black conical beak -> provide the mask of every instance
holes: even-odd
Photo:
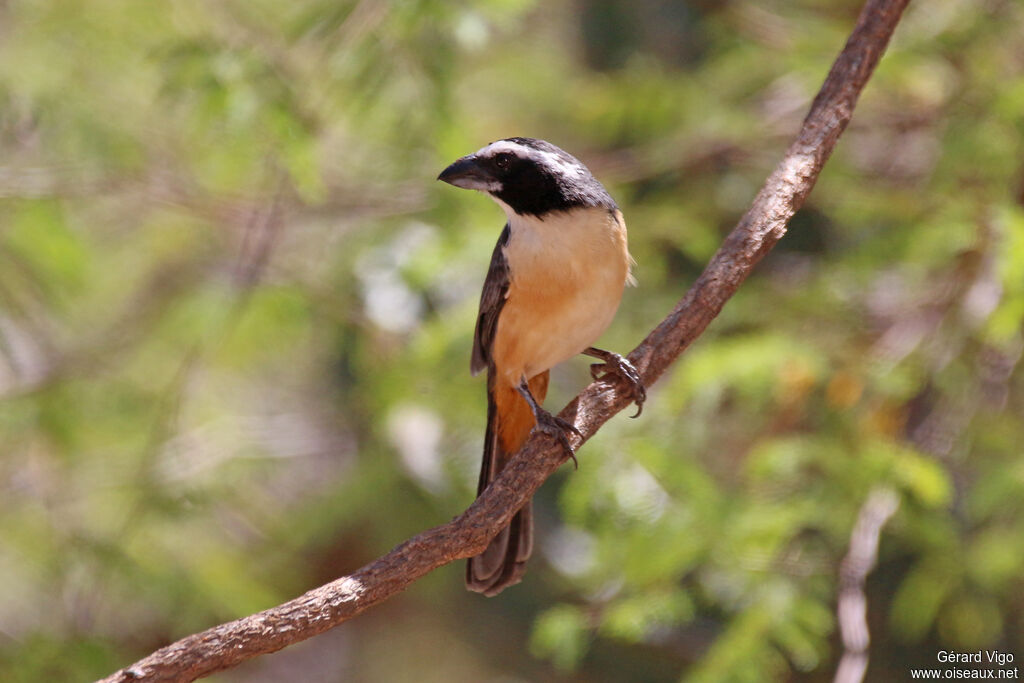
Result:
[[[488,192],[493,192],[501,189],[501,182],[485,168],[473,154],[457,160],[439,174],[438,179],[457,187]]]

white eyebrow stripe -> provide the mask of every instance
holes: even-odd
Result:
[[[485,157],[504,152],[512,153],[521,158],[527,157],[531,150],[522,145],[506,140],[501,140],[482,147],[475,155]]]
[[[507,140],[500,140],[486,146],[477,151],[475,156],[484,157],[489,157],[502,152],[511,153],[521,158],[527,158],[532,155],[543,157],[546,166],[557,169],[564,174],[574,174],[581,177],[586,173],[585,169],[581,164],[572,162],[560,155],[551,152],[529,148],[523,145]]]
[[[545,159],[548,165],[560,169],[562,173],[568,174],[572,173],[579,175],[583,175],[583,169],[581,165],[572,162],[561,156],[545,151],[537,152]]]

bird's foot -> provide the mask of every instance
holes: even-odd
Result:
[[[617,376],[627,387],[638,409],[632,418],[640,417],[646,397],[646,391],[637,368],[627,359],[619,354],[591,347],[582,353],[601,359],[602,363],[594,364],[590,366],[592,377],[596,380],[608,380],[610,376]]]
[[[567,456],[573,460],[575,468],[578,469],[578,462],[573,448],[567,436],[567,432],[573,432],[583,440],[583,434],[571,423],[544,410],[537,402],[530,391],[528,381],[524,378],[517,388],[530,407],[535,419],[535,429],[553,437],[560,442]]]
[[[572,459],[575,469],[578,469],[578,462],[576,458],[574,449],[568,438],[568,432],[574,433],[583,440],[583,434],[573,424],[540,408],[535,414],[536,422],[535,429],[554,438],[560,442],[567,456]]]

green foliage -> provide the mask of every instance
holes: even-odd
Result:
[[[627,351],[672,308],[746,207],[784,149],[849,30],[858,4],[535,2],[516,0],[377,2],[42,2],[22,0],[0,5],[0,592],[0,671],[11,681],[84,680],[104,675],[174,638],[271,605],[360,566],[421,529],[450,520],[473,496],[484,421],[483,384],[467,371],[477,296],[502,217],[488,200],[432,182],[444,164],[501,136],[530,135],[550,139],[584,159],[625,210],[638,278],[601,346]],[[995,648],[1024,657],[1024,376],[1020,368],[1024,314],[1024,65],[1019,47],[1022,6],[941,1],[911,6],[841,143],[787,237],[656,387],[640,420],[613,419],[580,453],[580,469],[550,481],[536,498],[539,546],[523,583],[489,602],[462,592],[459,568],[440,569],[384,610],[220,680],[278,679],[437,680],[765,681],[829,679],[839,657],[835,608],[839,571],[859,509],[877,486],[898,492],[901,508],[883,532],[878,566],[867,584],[872,643],[868,680],[900,680],[944,650]],[[548,406],[559,407],[589,379],[583,361],[555,371]]]
[[[571,670],[577,666],[585,653],[588,637],[587,617],[578,609],[568,605],[560,605],[541,614],[538,618],[533,635],[531,651],[538,656],[550,658],[557,669],[563,671]]]

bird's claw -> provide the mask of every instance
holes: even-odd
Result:
[[[575,469],[578,469],[578,462],[575,456],[575,452],[567,436],[567,432],[573,432],[582,439],[584,438],[582,433],[571,423],[546,411],[539,411],[536,417],[537,419],[536,429],[558,440],[561,444],[567,456],[572,459]]]
[[[637,407],[637,412],[630,417],[637,418],[642,413],[643,405],[646,399],[646,390],[637,369],[629,360],[617,353],[604,351],[600,357],[604,362],[590,365],[591,374],[594,380],[607,379],[609,375],[617,376],[628,386],[632,397]]]

